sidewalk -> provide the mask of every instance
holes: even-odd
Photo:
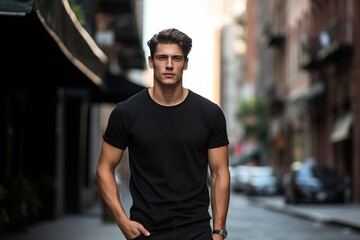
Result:
[[[125,240],[125,238],[113,221],[104,222],[102,218],[102,211],[101,206],[97,206],[84,213],[78,214],[67,214],[54,220],[47,221],[31,226],[25,233],[19,233],[9,234],[0,238],[2,240],[86,240]]]
[[[0,240],[115,240],[126,240],[120,230],[112,219],[110,215],[103,216],[103,207],[99,201],[95,206],[90,207],[83,212],[78,214],[66,214],[55,219],[46,221],[30,226],[26,232],[20,233],[8,234],[4,236],[0,236]],[[130,195],[125,193],[128,189],[123,187],[122,193],[121,191],[123,204],[126,210],[127,214],[129,214],[129,208],[132,202]]]
[[[300,204],[296,205],[286,204],[285,203],[282,196],[277,196],[261,197],[257,196],[252,198],[256,203],[268,209],[289,214],[299,217],[310,219],[321,223],[328,224],[333,224],[337,225],[351,228],[355,230],[360,231],[360,204]]]
[[[77,215],[67,215],[53,221],[48,221],[31,227],[28,232],[7,235],[0,239],[5,240],[74,240],[72,239],[81,240],[125,240],[114,222],[104,222],[102,219],[102,208],[98,206],[85,213]],[[250,197],[252,202],[257,205],[264,208],[312,220],[326,224],[333,224],[359,231],[360,231],[360,205],[354,204],[310,204],[288,205],[284,203],[282,196],[274,196],[264,197],[257,196]]]

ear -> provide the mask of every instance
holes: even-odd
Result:
[[[149,56],[148,59],[148,64],[150,68],[153,68],[153,62],[151,56]]]
[[[188,62],[189,60],[190,59],[186,58],[185,63],[183,69],[183,70],[187,70],[188,66]]]

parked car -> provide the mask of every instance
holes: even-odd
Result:
[[[232,191],[237,192],[242,192],[244,189],[244,185],[248,178],[250,173],[250,171],[249,169],[253,166],[239,165],[235,165],[237,166],[232,166],[230,167],[231,183],[231,187]]]
[[[304,163],[295,170],[284,175],[283,180],[283,186],[285,202],[294,204],[310,202],[314,203],[319,202],[340,203],[344,202],[344,183],[342,178],[338,174],[335,169],[320,165],[311,161],[310,163]]]
[[[274,173],[273,168],[269,166],[253,166],[249,168],[249,170],[248,175],[246,180],[243,184],[243,188],[244,192],[248,195],[274,195],[278,193],[278,180],[275,174]]]

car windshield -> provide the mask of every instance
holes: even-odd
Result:
[[[298,172],[299,176],[304,177],[312,177],[324,179],[337,177],[337,175],[336,170],[321,166],[307,166],[305,167],[300,168]]]
[[[307,167],[303,167],[301,168],[300,168],[297,174],[302,177],[313,177],[313,172],[312,174],[311,168]]]

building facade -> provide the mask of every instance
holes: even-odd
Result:
[[[313,157],[318,163],[336,168],[346,181],[351,193],[348,200],[360,203],[360,153],[358,148],[360,140],[359,107],[359,94],[360,76],[358,72],[360,37],[360,32],[355,23],[359,20],[360,6],[358,1],[349,0],[345,1],[337,0],[306,0],[302,1],[288,0],[273,0],[269,13],[271,17],[270,27],[264,33],[267,39],[267,44],[274,52],[272,94],[267,95],[273,113],[271,124],[272,129],[273,155],[275,163],[282,157],[281,163],[285,171],[289,170],[293,162],[303,161],[308,157]],[[285,144],[275,144],[282,140]]]
[[[5,232],[22,231],[31,223],[58,217],[65,213],[80,212],[98,201],[98,193],[95,178],[95,168],[99,152],[102,129],[100,118],[102,104],[116,103],[143,89],[140,85],[132,84],[125,76],[126,69],[135,68],[142,69],[144,65],[140,36],[136,25],[132,0],[116,1],[85,1],[91,8],[87,9],[92,17],[88,17],[88,31],[81,25],[78,17],[72,9],[69,1],[57,0],[52,1],[42,0],[9,0],[0,3],[0,24],[3,36],[0,40],[0,48],[3,64],[1,70],[4,85],[0,91],[0,109],[3,114],[0,121],[0,235]],[[118,67],[123,71],[117,75],[109,71],[109,60],[110,52],[105,53],[95,41],[94,36],[96,29],[94,14],[103,12],[114,15],[112,25],[115,35],[114,43],[122,46],[117,53],[118,64],[124,63],[124,59],[133,59]]]

